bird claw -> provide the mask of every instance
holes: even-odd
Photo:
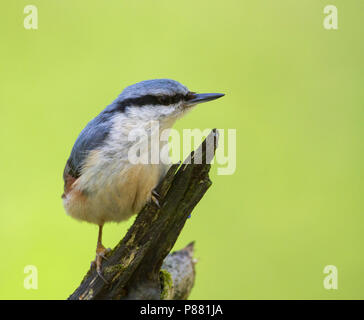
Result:
[[[105,278],[103,275],[101,270],[96,270],[97,273],[100,278],[107,284],[109,284],[109,283]]]
[[[156,190],[154,188],[152,191],[152,195],[156,196],[156,197],[160,198],[160,196]]]
[[[95,260],[91,262],[91,267],[96,267],[96,271],[99,277],[107,284],[109,284],[109,283],[105,278],[102,273],[102,261],[103,259],[107,261],[108,261],[108,258],[106,256],[107,253],[111,252],[111,250],[110,248],[106,248],[102,246],[99,246],[96,251],[96,256]]]
[[[152,194],[152,198],[151,196],[153,202],[155,203],[159,210],[161,207],[157,198],[153,195]]]
[[[106,256],[110,251],[111,253],[111,248],[103,248],[99,251],[101,252],[97,252],[97,256],[99,256],[103,259],[107,261],[109,260]]]
[[[159,209],[162,207],[160,206],[158,198],[160,198],[160,196],[154,189],[152,192],[151,198],[152,200],[156,205]]]

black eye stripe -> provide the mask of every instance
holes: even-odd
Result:
[[[175,104],[181,101],[188,101],[193,96],[190,96],[194,93],[190,92],[185,95],[181,94],[169,95],[146,95],[136,98],[125,99],[118,103],[118,110],[122,112],[124,111],[126,107],[130,106],[141,107],[145,105],[162,105],[167,106],[173,104]]]

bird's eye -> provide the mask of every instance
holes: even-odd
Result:
[[[170,103],[170,97],[168,96],[160,96],[158,100],[159,100],[160,104],[165,105],[169,105]]]
[[[170,105],[178,103],[186,99],[186,98],[184,95],[180,94],[177,94],[173,95],[169,95],[157,96],[156,99],[158,100],[156,100],[159,104],[167,106]]]

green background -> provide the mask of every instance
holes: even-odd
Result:
[[[266,0],[184,1],[159,0],[115,1],[6,0],[1,5],[0,33],[1,37],[0,64],[1,147],[0,222],[1,261],[0,266],[0,299],[65,299],[78,285],[94,257],[97,234],[96,226],[75,221],[64,213],[61,200],[63,188],[62,172],[74,141],[85,124],[115,98],[125,86],[146,79],[167,77],[178,80],[196,92],[226,92],[224,99],[199,106],[176,124],[176,128],[237,128],[237,166],[235,174],[228,176],[216,175],[217,167],[212,168],[213,185],[189,219],[175,247],[180,249],[192,240],[196,240],[197,276],[191,299],[302,299],[364,298],[363,134],[364,70],[363,18],[364,2],[351,0],[319,1]],[[112,248],[126,232],[132,222],[105,225],[104,244]],[[339,15],[339,29],[328,31],[323,28],[323,8],[329,4],[337,5]],[[38,6],[39,30],[27,30],[23,27],[24,7],[27,3]],[[25,265],[34,265],[38,268],[39,290],[26,290],[23,285]],[[338,290],[324,290],[324,266],[333,264],[338,268]]]

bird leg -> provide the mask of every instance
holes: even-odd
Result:
[[[106,279],[104,277],[102,273],[102,269],[101,267],[102,261],[103,259],[107,260],[106,255],[107,253],[111,251],[111,249],[109,248],[105,248],[102,244],[102,231],[103,225],[99,225],[99,229],[97,245],[96,252],[96,257],[94,262],[96,265],[96,270],[98,274],[105,282],[106,283],[108,283]]]

